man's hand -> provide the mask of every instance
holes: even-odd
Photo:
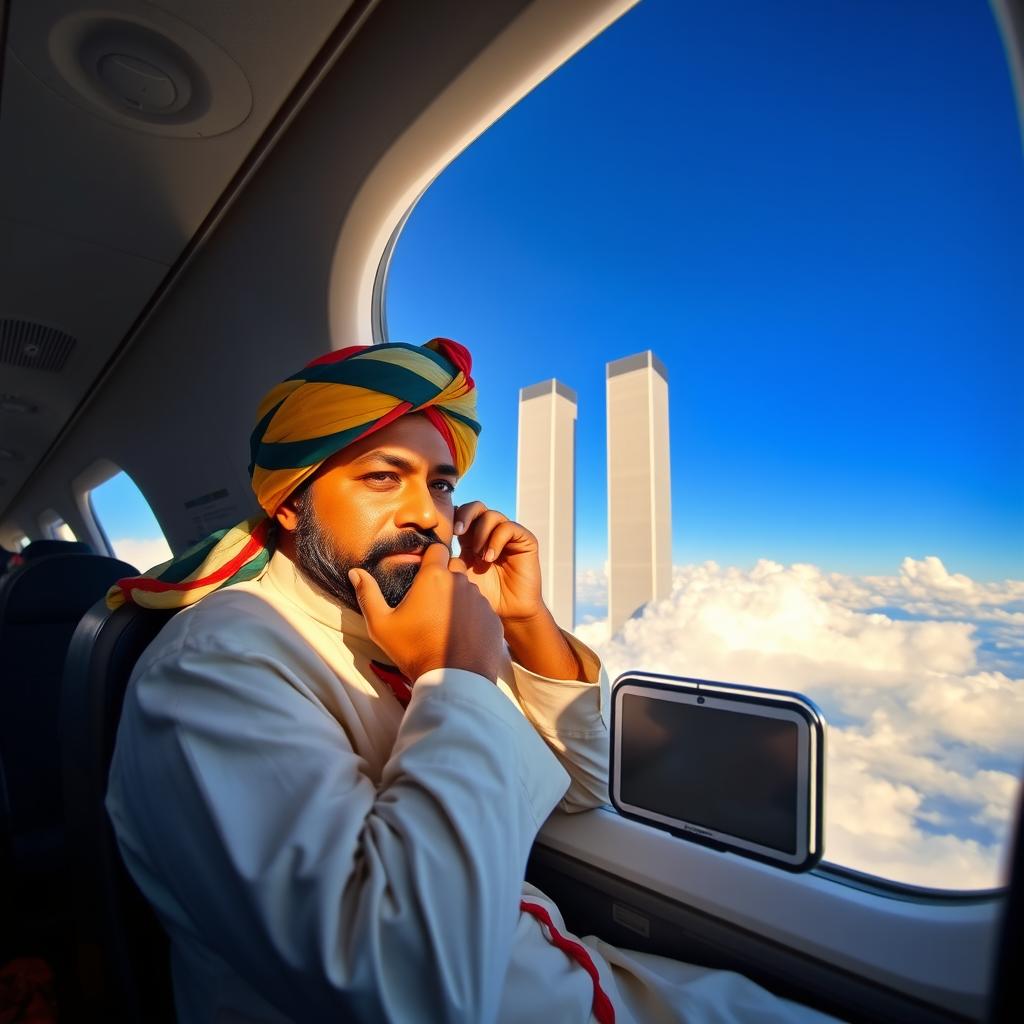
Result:
[[[421,566],[405,598],[394,608],[389,607],[373,577],[363,569],[352,569],[349,575],[371,639],[406,677],[414,681],[425,672],[442,667],[466,669],[496,681],[499,670],[503,636],[501,623],[478,589],[471,584],[465,574],[449,570],[449,551],[442,543],[429,545],[423,556]]]
[[[460,555],[451,559],[449,566],[453,571],[465,574],[487,599],[493,610],[505,624],[533,619],[545,609],[541,594],[541,579],[538,540],[523,526],[510,520],[500,512],[488,509],[479,500],[457,507],[454,517],[456,535],[460,541]]]
[[[462,574],[481,591],[500,620],[512,655],[523,667],[552,679],[578,679],[583,669],[542,600],[539,545],[533,534],[521,525],[476,501],[457,507],[454,515],[455,533],[460,539],[460,556],[451,558],[448,565],[453,572]]]

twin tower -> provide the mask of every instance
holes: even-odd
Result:
[[[671,585],[671,505],[667,371],[662,363],[650,350],[606,364],[608,532],[608,617],[610,633],[615,634],[628,618],[650,601],[668,596]],[[560,626],[572,631],[575,617],[575,458],[576,392],[553,378],[520,390],[516,518],[535,534],[539,540],[544,599]]]

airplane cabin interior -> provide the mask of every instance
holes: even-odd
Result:
[[[133,664],[170,615],[105,610],[103,595],[114,580],[150,568],[118,560],[90,502],[90,491],[124,470],[146,496],[173,553],[258,511],[244,463],[228,453],[247,451],[253,406],[266,385],[328,349],[388,340],[384,301],[390,256],[410,211],[435,177],[495,121],[631,8],[634,0],[253,0],[232,3],[203,0],[0,0],[0,382],[0,546],[19,555],[0,581],[0,964],[19,955],[39,955],[55,967],[63,1020],[173,1020],[166,939],[121,862],[102,804],[120,707]],[[1010,889],[958,894],[897,886],[828,863],[802,873],[708,848],[607,808],[573,816],[556,812],[539,832],[527,878],[556,899],[574,933],[747,975],[774,992],[849,1021],[952,1022],[1023,1019],[1019,961],[1024,875],[1019,822]],[[1024,8],[1014,0],[993,3],[1020,102],[1024,88]]]

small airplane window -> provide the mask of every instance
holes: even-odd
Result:
[[[141,491],[128,474],[122,471],[95,488],[88,494],[94,516],[106,535],[114,555],[144,571],[171,558],[172,552],[153,512]]]
[[[56,513],[51,512],[41,517],[41,525],[43,526],[45,535],[50,538],[55,540],[76,541],[77,538],[70,526]]]
[[[77,538],[74,532],[66,522],[59,520],[52,529],[52,534],[55,539],[70,541],[76,541]]]
[[[1003,41],[988,4],[871,4],[759,3],[689,4],[651,0],[634,8],[502,117],[438,177],[412,211],[392,256],[385,299],[390,341],[419,341],[443,333],[472,348],[483,428],[478,459],[457,492],[521,518],[540,537],[546,596],[557,618],[600,653],[611,676],[628,669],[804,692],[829,719],[825,860],[895,882],[955,890],[1000,886],[1024,756],[1024,499],[1019,468],[1024,439],[1019,271],[1024,262],[1024,180],[1019,119]]]

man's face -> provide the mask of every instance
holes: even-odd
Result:
[[[424,548],[435,541],[451,546],[454,507],[453,492],[458,475],[447,446],[435,427],[422,415],[405,416],[352,445],[325,462],[304,494],[293,503],[294,517],[278,514],[280,524],[293,532],[295,561],[312,581],[357,612],[358,606],[348,575],[350,568],[364,568],[376,579],[387,602],[393,607],[403,599],[418,571]]]

